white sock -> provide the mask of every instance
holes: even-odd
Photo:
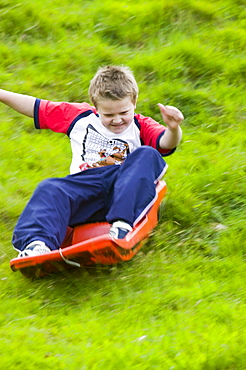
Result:
[[[123,221],[119,220],[114,222],[113,221],[112,227],[124,229],[130,231],[132,231],[132,227],[127,223]]]

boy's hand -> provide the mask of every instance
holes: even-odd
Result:
[[[158,105],[161,113],[162,115],[163,120],[169,128],[171,130],[176,130],[184,119],[184,117],[180,110],[175,107],[171,106],[164,106],[164,105],[159,103]]]

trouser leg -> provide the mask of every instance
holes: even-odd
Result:
[[[108,196],[110,189],[111,183],[114,183],[117,170],[115,165],[113,169],[107,168],[91,169],[75,175],[70,175],[64,178],[59,178],[47,179],[40,183],[24,210],[19,219],[15,228],[13,238],[13,244],[16,249],[23,250],[31,241],[38,240],[44,241],[50,249],[57,249],[61,244],[64,239],[66,231],[68,225],[73,226],[81,223],[99,221],[105,221],[105,214],[108,208]],[[107,179],[108,189],[104,189],[102,178],[105,175]]]
[[[109,212],[106,216],[107,222],[112,223],[117,220],[122,220],[128,223],[132,226],[143,216],[153,203],[156,195],[156,183],[165,173],[167,166],[165,162],[157,150],[147,146],[142,146],[129,155],[125,161],[120,167],[114,187],[114,190]]]

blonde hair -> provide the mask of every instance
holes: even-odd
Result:
[[[120,100],[129,97],[134,105],[137,101],[138,93],[138,86],[132,72],[128,67],[122,66],[106,66],[104,67],[100,67],[92,80],[91,80],[89,88],[89,94],[91,101],[96,107],[99,100],[111,99],[112,100]]]

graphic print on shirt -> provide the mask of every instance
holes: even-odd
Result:
[[[108,139],[102,135],[90,124],[87,127],[86,134],[83,141],[82,147],[83,151],[82,154],[82,160],[88,164],[93,167],[99,166],[114,165],[112,164],[120,165],[124,161],[127,156],[129,152],[129,146],[127,142],[123,140],[117,139]]]

